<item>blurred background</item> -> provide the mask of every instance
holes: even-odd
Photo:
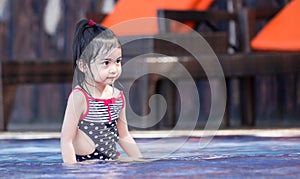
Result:
[[[75,25],[77,21],[88,16],[98,15],[97,23],[100,23],[112,13],[117,3],[123,2],[127,0],[10,0],[0,0],[0,61],[39,61],[44,60],[51,61],[62,60],[71,61],[71,44]],[[221,126],[224,128],[241,128],[300,127],[300,81],[299,74],[286,74],[288,75],[268,76],[259,76],[255,78],[255,94],[256,122],[254,126],[244,126],[240,121],[239,81],[232,78],[227,88],[231,94],[230,98],[229,109],[231,112],[231,126]],[[18,86],[9,118],[8,131],[31,131],[35,130],[42,131],[59,131],[62,123],[65,106],[68,95],[71,89],[71,83],[50,84],[23,84]],[[207,10],[217,10],[234,12],[246,7],[253,8],[263,8],[274,7],[283,8],[291,2],[287,0],[219,0],[209,2]],[[210,95],[208,95],[210,88],[207,81],[200,80],[196,82],[200,92],[201,111],[198,121],[197,129],[202,129],[207,119],[210,108]],[[216,25],[224,31],[230,32],[230,22]],[[172,129],[173,125],[167,125],[161,124],[154,129]],[[265,22],[258,25],[256,29],[258,32],[267,23]],[[228,48],[228,53],[238,53],[234,47]],[[176,4],[180,0],[173,0],[172,3]],[[139,111],[138,105],[136,105],[136,110]]]

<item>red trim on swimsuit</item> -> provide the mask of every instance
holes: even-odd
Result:
[[[88,94],[81,88],[77,88],[79,87],[75,88],[71,91],[71,93],[76,90],[77,90],[81,91],[84,95],[87,103],[87,109],[85,113],[80,117],[80,120],[82,120],[87,116],[90,109],[89,99],[92,99],[96,101],[100,101],[104,103],[104,105],[108,107],[109,122],[113,121],[112,120],[110,104],[114,104],[116,102],[117,98],[114,97],[110,99],[103,99],[95,98],[88,96]],[[124,95],[122,91],[120,91],[120,93],[119,97],[121,97],[123,103],[122,104],[122,108],[124,108],[124,102],[125,104]]]

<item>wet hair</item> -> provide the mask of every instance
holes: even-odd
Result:
[[[77,66],[77,62],[81,59],[87,66],[90,71],[90,65],[95,59],[95,58],[99,56],[104,58],[107,55],[115,48],[121,48],[120,42],[118,40],[115,34],[109,29],[105,27],[95,23],[94,21],[90,20],[83,19],[77,23],[72,46],[73,54],[73,64],[75,71],[73,83],[73,87],[74,86],[78,85],[83,88],[82,84],[85,80],[85,76],[83,72],[81,72]]]

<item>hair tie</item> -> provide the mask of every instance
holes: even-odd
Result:
[[[91,27],[96,25],[96,21],[95,23],[94,21],[90,19],[88,25],[89,26]]]

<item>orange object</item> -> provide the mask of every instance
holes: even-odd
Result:
[[[290,51],[300,51],[300,20],[299,22],[300,16],[300,0],[293,0],[282,9],[255,37],[251,42],[252,48],[257,50]]]
[[[158,33],[157,14],[157,9],[164,9],[185,10],[194,9],[198,2],[205,1],[213,1],[211,0],[118,0],[111,14],[108,15],[101,24],[112,29],[117,35],[152,35]],[[201,4],[201,8],[204,8],[205,4]]]
[[[195,5],[194,8],[196,10],[206,10],[211,6],[214,1],[215,0],[198,0]]]

